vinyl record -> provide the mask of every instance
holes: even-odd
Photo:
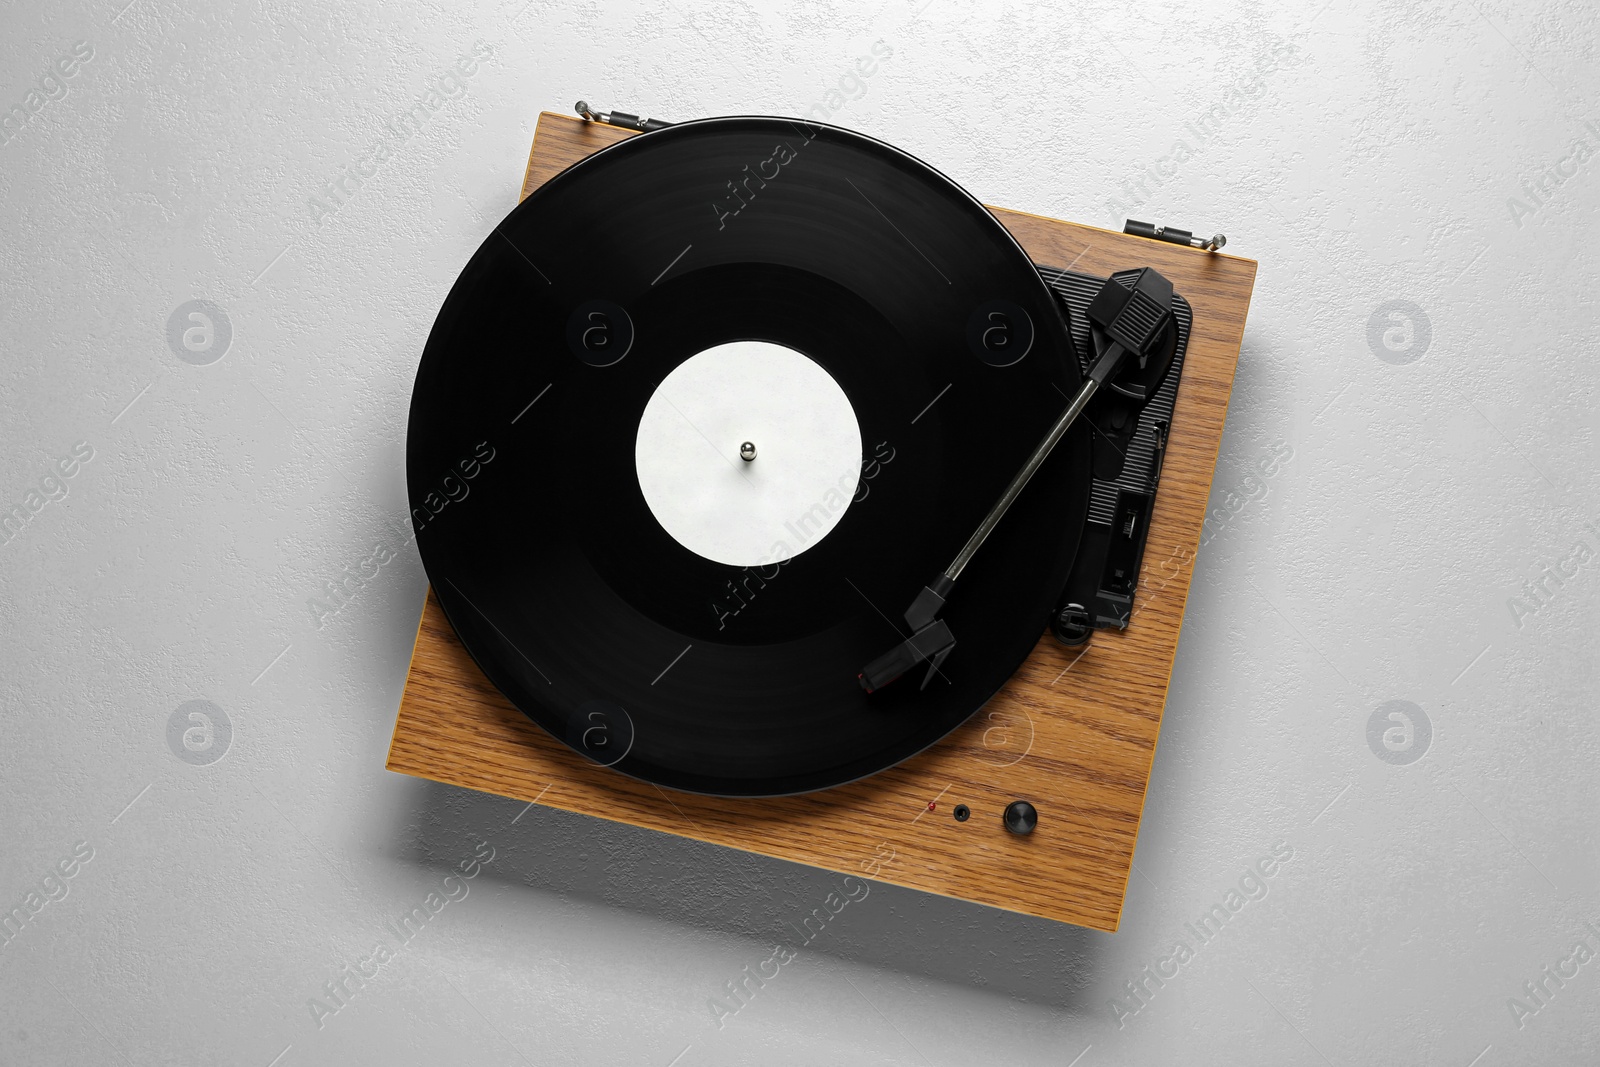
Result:
[[[964,190],[913,157],[857,133],[790,120],[744,117],[695,121],[631,138],[588,157],[536,190],[483,242],[446,299],[422,357],[410,413],[406,476],[419,547],[433,588],[462,642],[491,681],[534,722],[588,758],[665,787],[721,795],[777,795],[827,788],[887,769],[938,740],[980,708],[1020,666],[1042,634],[1084,522],[1089,484],[1088,427],[1075,426],[965,572],[944,612],[958,645],[926,689],[919,672],[869,696],[856,681],[861,668],[907,635],[902,614],[916,593],[947,565],[1080,383],[1064,313],[1011,235]]]

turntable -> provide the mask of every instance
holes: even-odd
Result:
[[[800,121],[745,116],[669,124],[586,110],[584,120],[541,114],[520,204],[478,250],[442,307],[418,371],[408,435],[408,480],[419,549],[431,581],[387,766],[405,773],[1098,929],[1116,929],[1256,265],[1182,232],[1132,223],[1123,234],[983,206],[926,164],[859,133]]]

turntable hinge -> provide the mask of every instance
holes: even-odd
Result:
[[[1194,236],[1192,231],[1129,219],[1125,221],[1124,233],[1214,252],[1227,244],[1225,235],[1218,233],[1207,239]]]
[[[658,119],[646,118],[623,112],[604,112],[593,109],[586,101],[580,100],[574,105],[575,112],[586,121],[600,122],[628,129],[645,132],[666,128],[674,124]]]

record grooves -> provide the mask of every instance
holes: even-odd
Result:
[[[498,452],[493,479],[419,530],[422,559],[452,625],[485,674],[530,718],[581,753],[621,772],[679,790],[744,797],[818,790],[873,774],[912,756],[956,728],[1001,687],[1031,651],[1067,577],[1089,502],[1088,426],[1074,427],[976,560],[945,613],[963,640],[932,685],[864,693],[855,679],[861,664],[904,635],[898,614],[914,591],[949,559],[1080,379],[1078,355],[1060,306],[1010,234],[967,193],[910,156],[849,131],[755,117],[689,122],[605,149],[552,180],[522,203],[473,257],[441,311],[418,371],[406,458],[413,506],[429,514],[427,493],[483,440]],[[860,424],[864,464],[879,464],[831,532],[793,555],[746,568],[715,562],[685,548],[658,524],[638,486],[634,450],[645,405],[672,369],[712,346],[744,340],[770,341],[810,356],[840,385]],[[1025,356],[1008,363],[969,338],[997,300],[1032,329]],[[786,145],[790,159],[735,219],[713,207],[750,161],[772,159]],[[609,353],[587,350],[574,326],[601,322]]]

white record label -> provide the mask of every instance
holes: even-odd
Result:
[[[750,340],[718,345],[692,356],[667,375],[645,406],[636,442],[636,466],[642,493],[654,517],[675,540],[700,556],[729,565],[751,567],[782,563],[815,545],[833,529],[848,508],[860,478],[863,453],[860,429],[853,407],[833,377],[806,355],[779,344]],[[754,460],[741,459],[741,447],[748,442],[755,446]]]

